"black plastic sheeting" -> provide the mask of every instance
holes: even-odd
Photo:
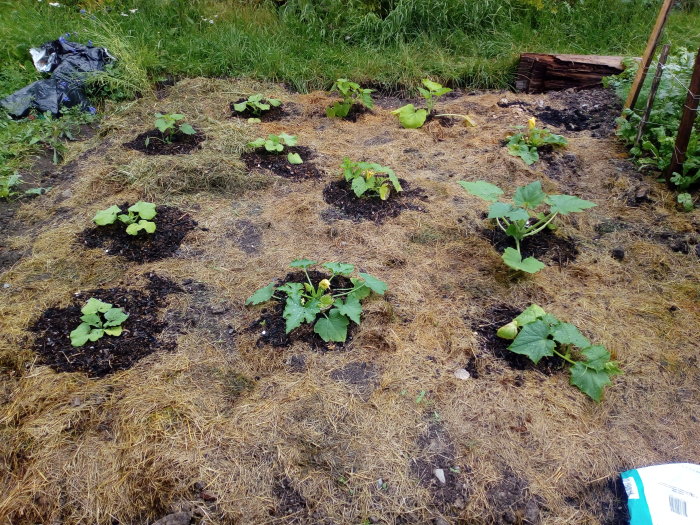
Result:
[[[105,48],[68,41],[64,35],[57,40],[45,43],[40,47],[30,49],[36,68],[40,71],[51,73],[51,78],[37,81],[0,100],[0,104],[12,117],[19,118],[26,116],[32,108],[42,112],[50,111],[55,117],[59,115],[62,108],[79,106],[84,110],[93,110],[89,106],[83,88],[86,77],[91,73],[104,70],[105,66],[114,59]]]

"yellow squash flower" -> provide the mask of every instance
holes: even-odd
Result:
[[[325,290],[329,289],[331,284],[329,280],[327,279],[322,279],[319,284],[319,288]]]
[[[533,117],[528,120],[528,129],[530,130],[534,129],[536,125],[536,121],[535,117]]]

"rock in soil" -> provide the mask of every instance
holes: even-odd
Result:
[[[151,525],[189,525],[193,516],[188,512],[177,512],[179,513],[170,514],[160,519]]]

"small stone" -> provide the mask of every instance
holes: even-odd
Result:
[[[199,482],[195,482],[193,486],[196,491],[200,491],[204,489],[204,485],[202,482],[198,481]]]
[[[621,248],[614,248],[611,252],[612,257],[617,260],[620,261],[624,259],[625,253],[623,249]]]
[[[223,304],[219,304],[211,307],[211,313],[215,315],[220,315],[226,312],[227,311],[227,307]]]
[[[82,404],[82,400],[78,397],[74,397],[71,401],[72,406],[77,407],[81,405]]]
[[[189,512],[178,512],[166,516],[153,523],[153,525],[189,525],[192,517]]]
[[[200,498],[205,501],[208,502],[212,502],[217,500],[216,496],[206,491],[202,491],[201,493],[200,491]]]
[[[455,370],[454,374],[456,378],[463,380],[467,380],[471,377],[470,373],[465,369],[464,368],[460,368],[456,370]]]
[[[499,102],[501,103],[499,104],[507,105],[508,103],[508,99],[504,97],[505,98],[501,98]]]
[[[384,482],[382,478],[380,478],[376,481],[376,485],[378,489],[382,489],[383,485]]]
[[[434,469],[433,472],[434,475],[442,485],[446,483],[446,479],[445,474],[443,469]]]
[[[4,283],[3,286],[4,289],[7,289],[11,287],[12,286],[8,283]]]
[[[540,523],[540,517],[539,506],[535,500],[531,499],[526,503],[524,511],[524,518],[526,522],[534,525]]]

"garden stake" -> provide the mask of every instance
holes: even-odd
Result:
[[[665,44],[659,57],[657,67],[650,91],[645,110],[639,125],[638,131],[633,146],[636,148],[642,136],[645,125],[650,115],[663,72],[664,67],[670,50],[670,44]]]

